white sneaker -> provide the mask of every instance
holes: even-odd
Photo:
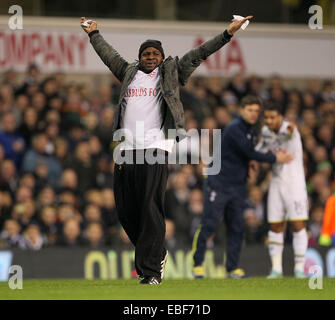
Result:
[[[306,279],[307,277],[304,273],[303,271],[298,270],[296,271],[295,272],[295,278],[302,279]]]
[[[271,270],[271,271],[269,275],[268,277],[267,275],[267,279],[276,279],[283,278],[283,274],[275,270]]]

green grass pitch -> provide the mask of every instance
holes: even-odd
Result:
[[[335,299],[335,279],[323,278],[323,289],[310,290],[309,285],[309,279],[303,279],[287,278],[272,280],[268,280],[264,278],[248,278],[246,279],[214,279],[192,280],[164,280],[162,284],[157,286],[143,285],[139,285],[137,279],[123,280],[82,280],[78,279],[62,280],[24,280],[22,290],[17,289],[15,290],[10,289],[7,282],[0,282],[0,300],[30,299],[49,300],[65,299],[78,300],[104,299],[119,300],[204,300],[245,299],[310,299],[314,300],[321,299]]]

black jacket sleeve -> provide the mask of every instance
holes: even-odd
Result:
[[[267,154],[256,151],[254,147],[250,141],[247,138],[243,132],[239,130],[235,126],[234,130],[233,127],[228,134],[229,134],[230,147],[238,153],[242,155],[249,160],[255,160],[261,162],[275,163],[276,161],[276,156],[270,153]]]

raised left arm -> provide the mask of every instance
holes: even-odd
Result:
[[[179,61],[178,68],[179,76],[179,80],[182,85],[185,85],[188,79],[195,69],[209,56],[221,48],[227,43],[229,42],[234,33],[238,31],[246,20],[252,19],[252,16],[249,16],[240,21],[233,21],[226,30],[222,33],[211,39],[207,41],[201,45],[191,50],[182,57]]]

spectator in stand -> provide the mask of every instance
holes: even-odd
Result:
[[[3,84],[6,85],[6,84],[11,85],[14,90],[16,87],[17,76],[17,72],[12,68],[11,68],[2,73],[3,78],[2,79]]]
[[[60,163],[63,169],[64,169],[68,168],[71,164],[71,157],[69,154],[69,145],[66,139],[61,137],[59,137],[54,140],[55,153],[54,154]]]
[[[76,209],[78,209],[79,208],[81,203],[79,202],[81,201],[80,197],[78,197],[70,190],[66,190],[66,189],[59,193],[58,198],[58,202],[62,204],[67,204],[71,206]]]
[[[28,108],[30,104],[30,102],[28,96],[24,94],[22,94],[15,97],[15,101],[12,109],[14,114],[16,118],[16,123],[20,124],[22,121],[22,117],[24,113]]]
[[[21,228],[19,224],[16,220],[12,219],[9,219],[5,221],[3,230],[0,234],[0,238],[3,242],[4,240],[5,245],[11,248],[16,247],[18,247],[21,241],[22,241],[22,237],[20,234],[20,230]]]
[[[99,126],[96,127],[95,133],[99,138],[101,142],[105,152],[107,153],[111,151],[111,146],[112,126],[114,114],[114,112],[112,108],[105,108],[102,113]]]
[[[251,75],[248,80],[247,83],[247,90],[249,95],[254,95],[259,96],[264,100],[268,100],[269,96],[265,89],[263,87],[264,79],[263,79],[257,75]]]
[[[99,189],[89,189],[85,194],[84,200],[86,204],[87,203],[94,204],[99,207],[102,207],[104,202],[102,194]]]
[[[78,180],[77,173],[72,169],[67,169],[63,171],[61,179],[61,188],[64,190],[70,190],[74,192],[76,192],[78,187]]]
[[[42,208],[40,212],[40,216],[39,220],[41,228],[41,232],[45,235],[46,239],[46,244],[49,246],[55,245],[57,240],[57,237],[60,231],[59,229],[59,225],[57,223],[57,211],[55,207],[47,206]]]
[[[103,202],[101,207],[102,215],[102,219],[107,227],[110,228],[110,231],[113,232],[113,229],[117,226],[118,222],[117,214],[116,211],[114,193],[112,189],[110,188],[106,188],[102,190],[101,194]]]
[[[32,136],[38,133],[38,116],[37,112],[34,108],[30,107],[28,107],[25,111],[23,115],[23,121],[18,129],[19,134],[25,139],[25,142],[27,146],[31,146],[31,140]]]
[[[19,119],[20,116],[17,110],[13,109],[14,103],[14,96],[13,89],[10,85],[6,84],[8,85],[3,85],[0,89],[0,114],[2,117],[5,113],[12,112],[15,117],[15,120]]]
[[[31,224],[29,225],[28,225],[23,234],[22,242],[21,240],[19,244],[19,245],[21,249],[40,250],[44,246],[45,242],[44,238],[41,234],[39,226],[36,224]]]
[[[26,201],[16,204],[13,209],[11,215],[16,221],[18,221],[23,231],[32,223],[36,223],[36,211],[35,204],[33,200],[26,200]]]
[[[68,218],[64,223],[63,228],[63,232],[59,239],[57,243],[59,246],[70,247],[76,247],[83,246],[84,244],[83,237],[82,239],[81,234],[80,225],[77,219],[73,218]]]
[[[92,111],[88,112],[86,116],[83,118],[85,126],[89,133],[90,134],[94,134],[96,131],[98,127],[99,123],[98,115],[94,112],[90,112]]]
[[[102,247],[106,244],[105,243],[103,228],[100,222],[92,222],[87,225],[84,232],[87,241],[87,245],[91,248],[97,248]]]
[[[48,139],[46,133],[39,133],[34,135],[32,139],[32,148],[29,149],[25,155],[22,165],[22,172],[33,172],[37,173],[36,170],[38,166],[44,164],[48,170],[46,179],[48,183],[52,185],[56,189],[60,187],[61,168],[60,164],[57,159],[50,154],[48,148]]]
[[[101,143],[98,137],[92,134],[88,141],[89,148],[89,152],[93,161],[95,162],[103,156],[103,152]]]
[[[175,232],[177,239],[178,243],[182,244],[187,244],[189,241],[189,237],[190,217],[188,214],[187,207],[190,194],[190,191],[187,185],[187,175],[182,172],[177,172],[172,178],[172,188],[167,189],[166,193],[165,202],[166,207],[165,208],[166,217],[174,222],[175,226]]]
[[[52,206],[56,204],[56,197],[54,189],[49,185],[46,185],[38,192],[36,201],[37,207],[39,210],[45,207],[47,207]]]
[[[0,189],[3,190],[8,191],[12,194],[14,195],[18,184],[18,181],[16,172],[16,168],[14,162],[11,160],[3,160],[0,164]]]
[[[85,209],[84,212],[84,226],[86,226],[93,222],[103,223],[102,222],[102,216],[100,207],[94,204],[88,204]]]
[[[94,186],[94,183],[96,175],[96,165],[92,157],[89,144],[88,142],[79,142],[75,150],[75,155],[72,164],[72,169],[76,172],[78,180],[78,184],[77,188],[80,193],[84,193],[87,190]]]
[[[225,107],[219,106],[221,107],[216,107],[214,111],[214,116],[218,124],[218,129],[224,129],[232,120],[232,116]]]
[[[12,203],[13,203],[12,198],[9,192],[5,191],[0,191],[0,234],[2,229],[3,229],[4,223],[7,219],[10,219]]]
[[[49,101],[52,99],[59,97],[58,87],[57,82],[55,78],[51,76],[52,77],[46,77],[48,78],[44,79],[41,85],[42,91],[44,92],[47,102],[48,107],[49,105]]]
[[[36,64],[32,63],[27,68],[27,74],[25,79],[22,85],[21,86],[16,92],[17,95],[20,94],[29,92],[29,88],[35,85],[36,86],[38,86],[39,81],[40,73],[38,66]]]
[[[10,159],[14,161],[15,165],[18,167],[20,166],[25,149],[25,145],[23,137],[18,134],[16,130],[16,122],[14,114],[10,112],[8,112],[2,115],[1,127],[0,136],[0,143],[3,147],[5,152],[5,157]]]
[[[244,75],[240,72],[234,75],[231,81],[228,85],[226,89],[227,90],[231,92],[238,100],[240,100],[245,96],[247,95],[247,90],[248,90]]]
[[[323,101],[335,101],[335,90],[334,90],[332,81],[328,80],[327,80],[323,83],[323,87],[321,93],[321,97]]]
[[[73,219],[80,223],[82,222],[82,217],[80,213],[70,204],[60,204],[58,207],[57,218],[58,216],[58,221],[62,227],[62,225],[64,225],[67,220]]]
[[[97,160],[97,171],[95,179],[95,185],[100,188],[113,188],[113,183],[114,179],[112,171],[113,166],[109,156],[107,155],[101,155]]]
[[[4,148],[2,144],[0,144],[0,163],[2,163],[5,159],[5,152]]]
[[[309,247],[316,247],[318,244],[319,238],[321,234],[322,225],[323,219],[323,206],[321,205],[316,205],[309,211],[311,212],[310,217],[309,224],[308,222],[309,238],[309,244],[308,242]]]
[[[22,186],[27,187],[34,191],[36,190],[36,180],[35,176],[31,173],[25,173],[21,175],[19,180],[18,185],[20,187]],[[35,193],[34,194],[35,196]]]
[[[61,108],[63,123],[64,121],[64,126],[65,128],[69,128],[74,125],[80,124],[81,122],[81,117],[85,116],[87,112],[88,111],[84,109],[80,96],[78,92],[70,92],[67,97],[65,105]]]
[[[44,118],[47,111],[47,105],[46,98],[45,94],[41,91],[37,91],[32,95],[31,102],[32,100],[31,104],[34,110],[36,110],[38,115],[38,120],[40,121],[44,121]]]

